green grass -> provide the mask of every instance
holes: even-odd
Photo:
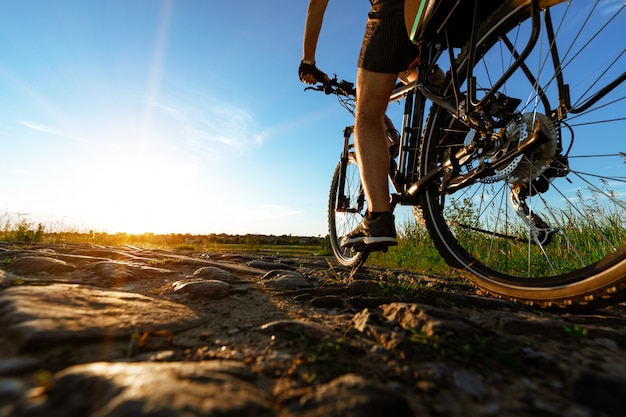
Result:
[[[518,237],[518,240],[494,237],[488,233],[478,233],[467,226],[478,229],[491,230],[490,225],[496,222],[476,216],[457,222],[466,226],[459,226],[453,228],[454,233],[465,249],[480,261],[497,269],[514,274],[523,274],[530,271],[533,276],[549,276],[566,273],[583,265],[590,265],[600,260],[626,243],[625,217],[623,212],[597,208],[593,211],[578,212],[553,210],[553,217],[548,220],[559,229],[550,243],[542,246],[529,242],[528,233],[525,226],[518,224],[516,228],[510,227],[504,230],[494,230],[503,235]]]
[[[455,275],[454,270],[448,266],[435,247],[426,229],[422,226],[414,222],[408,221],[398,227],[399,233],[398,242],[397,246],[390,247],[387,253],[377,252],[372,253],[367,260],[369,264],[391,269],[398,269],[414,271],[419,271],[425,274],[432,275]]]

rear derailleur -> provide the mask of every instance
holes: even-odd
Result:
[[[550,244],[554,235],[559,231],[559,229],[550,227],[536,212],[532,212],[526,203],[526,199],[529,194],[529,190],[532,186],[527,183],[511,184],[510,202],[516,213],[526,224],[529,228],[530,232],[531,242],[540,246],[544,246]]]

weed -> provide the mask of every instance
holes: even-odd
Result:
[[[297,354],[292,363],[289,371],[291,375],[299,375],[305,383],[310,384],[321,380],[328,381],[342,374],[353,372],[358,366],[355,360],[354,352],[349,344],[341,337],[336,338],[328,335],[324,336],[310,335],[298,328],[287,328],[283,334],[286,338],[289,347],[297,350]]]
[[[332,361],[333,355],[334,355],[341,351],[344,342],[343,339],[332,340],[328,338],[324,338],[321,342],[311,346],[312,347],[311,351],[307,353],[306,359],[309,364],[314,364],[322,362],[325,363]]]
[[[44,224],[40,223],[36,226],[29,220],[19,216],[19,221],[14,226],[8,218],[5,222],[4,228],[0,233],[0,240],[7,241],[32,242],[42,242],[44,238],[45,230]]]
[[[580,327],[576,325],[576,326],[573,327],[565,326],[564,327],[565,332],[575,339],[580,340],[586,339],[588,336],[588,329]]]
[[[35,383],[40,386],[46,387],[50,387],[52,383],[52,374],[49,370],[41,369],[36,372],[35,371],[34,377]]]
[[[342,338],[334,339],[325,337],[321,340],[314,341],[303,336],[302,343],[302,359],[299,363],[302,369],[302,377],[307,384],[311,384],[321,377],[324,379],[330,379],[343,373],[354,371],[354,365],[349,350]]]
[[[484,366],[491,369],[498,369],[507,368],[515,370],[521,370],[519,359],[520,346],[512,346],[491,336],[459,334],[450,331],[444,332],[434,332],[423,329],[409,329],[411,334],[410,339],[421,355],[426,358],[452,362],[467,367]]]
[[[421,293],[430,290],[423,282],[421,277],[415,278],[407,274],[400,274],[398,275],[394,275],[388,278],[380,277],[378,278],[384,278],[379,281],[380,286],[386,294],[408,298],[416,296]]]
[[[329,268],[327,272],[327,278],[328,276],[327,284],[332,285],[339,285],[351,281],[353,277],[357,270],[353,270],[349,273],[340,271],[337,270],[330,261],[327,261]]]

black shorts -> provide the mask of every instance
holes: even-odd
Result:
[[[372,71],[382,73],[398,73],[407,69],[413,60],[417,59],[420,49],[410,41],[406,29],[404,17],[404,0],[370,0],[371,5],[358,63],[359,67]]]

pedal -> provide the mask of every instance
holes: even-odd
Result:
[[[352,246],[351,247],[352,251],[357,252],[364,252],[369,251],[365,245],[363,244],[356,244]]]

